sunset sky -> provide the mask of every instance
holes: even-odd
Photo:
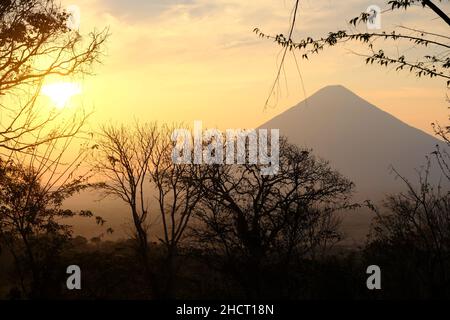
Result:
[[[80,80],[83,92],[74,99],[73,103],[82,103],[96,112],[91,121],[95,124],[106,121],[120,122],[134,119],[192,123],[200,119],[208,126],[223,128],[251,128],[259,125],[296,104],[305,98],[292,55],[287,56],[286,79],[280,81],[281,96],[268,110],[264,110],[264,104],[275,76],[281,49],[271,41],[258,38],[252,31],[256,27],[269,34],[287,33],[291,11],[294,1],[278,0],[243,1],[237,0],[84,0],[74,1],[64,0],[63,7],[75,3],[81,10],[81,33],[85,34],[91,30],[109,27],[111,33],[102,65],[96,67],[94,76]],[[356,46],[346,45],[313,57],[308,61],[299,61],[307,96],[327,85],[342,84],[367,100],[411,125],[431,133],[430,123],[435,121],[446,122],[448,115],[445,84],[442,80],[418,80],[412,75],[374,66],[366,66],[362,58],[352,54],[349,50],[364,53],[364,49]],[[366,9],[370,4],[377,4],[384,8],[385,1],[366,0],[333,1],[329,0],[302,1],[295,32],[295,39],[311,36],[326,35],[328,31],[348,28],[347,21]],[[391,26],[401,24],[417,28],[425,26],[430,30],[442,31],[446,26],[429,11],[416,7],[406,13],[385,13],[382,18],[383,29],[390,30]],[[449,4],[440,4],[448,12]],[[401,52],[409,47],[395,49]]]

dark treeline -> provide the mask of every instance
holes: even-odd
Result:
[[[0,230],[1,258],[0,290],[3,299],[75,299],[109,299],[238,298],[313,299],[336,298],[340,299],[445,298],[449,296],[449,260],[450,226],[449,194],[445,189],[430,182],[429,169],[433,162],[439,164],[445,174],[446,154],[439,150],[435,153],[437,162],[430,159],[417,186],[405,179],[405,192],[389,196],[381,208],[366,203],[374,212],[373,227],[366,243],[358,248],[341,246],[343,237],[337,212],[357,210],[363,205],[351,203],[354,185],[324,161],[315,157],[310,150],[300,148],[281,138],[279,172],[274,175],[261,175],[262,165],[175,164],[172,158],[174,143],[170,137],[175,126],[136,123],[134,127],[105,126],[97,136],[95,143],[83,149],[84,174],[79,174],[80,164],[67,177],[67,171],[47,166],[26,166],[16,158],[2,164],[0,174]],[[63,200],[86,189],[100,190],[105,196],[119,198],[128,205],[129,211],[122,214],[133,222],[133,238],[113,242],[94,238],[90,240],[74,235],[65,218],[77,216],[91,218],[103,228],[108,227],[104,220],[88,210],[75,212],[63,207]],[[80,266],[82,273],[82,290],[69,291],[66,286],[66,267],[73,264]],[[366,285],[368,265],[379,265],[382,271],[382,291],[369,291]],[[45,173],[65,171],[63,184],[49,183],[55,178],[44,179]],[[150,216],[159,215],[158,234],[150,232]],[[150,213],[150,201],[158,204]],[[67,165],[51,163],[66,169]],[[94,176],[97,182],[90,182]]]

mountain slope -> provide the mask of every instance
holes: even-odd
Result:
[[[413,182],[417,181],[417,171],[425,162],[425,156],[434,151],[437,144],[444,145],[441,141],[426,133],[408,125],[389,114],[379,109],[342,86],[329,86],[320,90],[309,98],[264,124],[260,128],[280,129],[281,134],[287,137],[290,142],[313,149],[315,154],[329,161],[332,166],[354,182],[357,190],[355,198],[358,202],[366,199],[379,200],[383,198],[385,194],[404,190],[405,186],[391,171],[392,166],[403,176]],[[346,223],[351,225],[355,228],[367,229],[369,219],[366,213],[355,217],[353,213]],[[434,177],[440,176],[436,169]]]

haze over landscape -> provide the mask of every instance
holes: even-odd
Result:
[[[448,117],[444,86],[436,79],[421,81],[415,77],[366,65],[358,54],[362,49],[357,43],[331,49],[307,61],[298,59],[305,92],[302,88],[294,59],[288,56],[282,81],[266,109],[264,103],[280,60],[280,50],[270,41],[260,41],[251,31],[256,27],[271,33],[286,30],[291,12],[290,5],[276,0],[265,0],[252,3],[232,0],[150,1],[133,0],[128,6],[117,0],[82,0],[78,4],[82,12],[82,31],[98,25],[99,17],[109,25],[113,39],[108,49],[108,61],[100,68],[97,76],[83,80],[83,95],[73,100],[93,107],[95,112],[91,122],[121,122],[132,123],[136,116],[147,121],[182,122],[191,125],[197,120],[201,120],[206,128],[254,128],[261,126],[279,127],[294,143],[308,146],[357,184],[359,192],[358,200],[364,200],[370,195],[377,198],[402,185],[390,172],[389,167],[406,161],[404,166],[396,167],[409,178],[415,178],[414,169],[424,164],[426,156],[437,142],[430,124],[434,122],[445,124]],[[306,35],[321,36],[330,29],[345,28],[347,21],[357,11],[364,11],[369,3],[359,0],[346,1],[337,5],[330,0],[316,2],[306,1],[302,3],[294,33],[296,39]],[[401,25],[420,26],[425,21],[436,31],[446,30],[429,11],[415,11],[408,15],[395,12],[383,16],[383,29]],[[121,219],[112,214],[119,208],[127,208],[122,203],[109,200],[100,205],[94,202],[92,197],[89,202],[117,225]],[[327,84],[341,84],[376,106],[379,112],[371,111],[367,103],[339,90],[331,90]],[[367,230],[367,214],[352,218],[359,230]],[[290,107],[307,98],[312,101],[304,109],[301,102],[296,113]],[[381,0],[369,2],[386,9],[386,3]],[[407,52],[410,47],[399,44],[397,52]],[[86,224],[87,235],[95,234],[95,228]],[[152,12],[150,18],[142,12]],[[79,207],[78,201],[68,200]]]
[[[426,157],[436,150],[436,145],[445,148],[444,142],[429,134],[405,123],[365,100],[342,85],[332,85],[321,89],[305,100],[258,127],[268,129],[280,129],[280,134],[296,145],[313,150],[313,153],[329,162],[331,166],[355,183],[356,191],[353,198],[355,202],[362,203],[367,199],[379,204],[387,196],[404,190],[404,182],[396,176],[392,169],[396,169],[403,177],[414,183],[419,182],[419,174],[426,162]],[[95,193],[83,194],[67,201],[67,207],[82,209],[89,208],[104,217],[116,231],[114,235],[106,235],[106,239],[123,237],[130,221],[126,214],[128,208],[119,200],[110,198],[101,200],[101,196]],[[343,229],[347,236],[346,243],[360,243],[365,240],[374,213],[366,208],[361,208],[344,214]],[[98,232],[95,226],[84,223],[75,230],[89,237],[95,236]],[[431,178],[438,182],[442,177],[442,173],[434,166]],[[160,223],[155,213],[155,224]],[[156,204],[151,206],[155,212],[157,209]]]

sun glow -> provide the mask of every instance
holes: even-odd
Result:
[[[45,85],[42,88],[42,94],[43,94],[51,99],[57,108],[64,108],[70,99],[72,97],[81,93],[81,88],[80,84],[68,82],[61,82]]]

